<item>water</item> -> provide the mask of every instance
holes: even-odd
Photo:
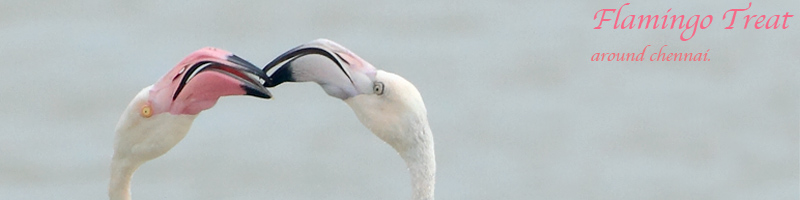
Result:
[[[787,30],[725,30],[721,15],[726,9],[746,7],[747,1],[681,1],[665,3],[630,2],[623,14],[662,14],[671,7],[670,14],[713,15],[716,21],[685,43],[678,39],[681,30],[594,30],[593,13],[602,8],[619,8],[621,2],[498,1],[453,3],[344,1],[340,2],[267,2],[263,1],[209,2],[3,1],[0,5],[0,54],[5,59],[0,72],[0,124],[0,199],[106,199],[114,127],[122,110],[139,89],[151,84],[191,51],[206,46],[220,47],[260,64],[303,42],[322,37],[339,42],[379,68],[402,75],[416,85],[424,97],[435,137],[438,168],[436,191],[437,199],[798,199],[798,120],[798,60],[797,20],[790,17]],[[188,136],[169,153],[140,167],[133,179],[133,199],[409,199],[409,178],[403,163],[396,153],[362,126],[344,102],[326,96],[318,86],[310,84],[286,84],[271,91],[276,97],[267,101],[249,97],[227,97],[197,118]],[[638,52],[647,45],[664,46],[671,52],[704,52],[709,49],[710,62],[589,62],[590,55],[599,52]],[[750,14],[798,14],[798,1],[753,2]]]

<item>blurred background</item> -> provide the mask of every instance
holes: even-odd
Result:
[[[122,111],[137,92],[156,81],[184,57],[200,47],[213,46],[231,51],[261,66],[290,48],[316,38],[329,38],[345,46],[380,69],[396,73],[413,82],[424,96],[435,140],[438,169],[436,191],[438,199],[798,199],[800,84],[799,17],[788,18],[789,29],[769,30],[741,29],[743,19],[734,30],[724,30],[730,19],[722,20],[724,10],[747,7],[748,1],[700,1],[634,2],[623,8],[622,15],[664,14],[714,16],[713,24],[687,41],[679,41],[680,29],[613,30],[607,21],[602,30],[591,29],[599,23],[591,18],[599,9],[618,9],[624,1],[485,1],[456,2],[288,1],[77,1],[0,1],[0,53],[4,62],[0,74],[0,199],[106,199],[114,129]],[[197,118],[187,137],[166,155],[142,165],[132,180],[133,199],[410,199],[410,179],[402,159],[388,146],[361,125],[345,102],[327,96],[319,86],[309,83],[284,85],[271,90],[275,99],[263,100],[250,97],[225,97]],[[648,44],[648,55],[664,44],[667,52],[708,52],[709,62],[590,62],[593,52],[639,52]],[[800,1],[755,1],[745,15],[800,15]]]

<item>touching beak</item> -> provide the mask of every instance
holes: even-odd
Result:
[[[342,99],[346,99],[361,94],[370,93],[372,90],[373,82],[375,78],[376,70],[372,65],[361,58],[344,47],[332,41],[325,39],[317,39],[294,48],[282,54],[266,65],[263,69],[264,73],[270,71],[277,67],[263,86],[274,87],[285,82],[317,82],[329,95]]]
[[[234,79],[245,93],[247,95],[268,99],[272,97],[271,93],[262,85],[269,83],[269,77],[257,67],[251,63],[233,54],[225,55],[213,55],[206,57],[190,66],[186,68],[175,77],[183,75],[179,84],[172,97],[174,101],[181,93],[186,85],[192,81],[201,74],[212,72],[218,73],[230,78]],[[263,84],[261,80],[265,82]]]

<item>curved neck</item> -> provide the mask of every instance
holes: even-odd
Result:
[[[134,172],[139,166],[138,164],[132,164],[129,162],[115,158],[113,158],[111,165],[111,179],[109,185],[109,189],[108,194],[110,200],[131,200],[130,189],[130,183],[132,176]]]
[[[413,145],[404,151],[397,151],[406,163],[411,176],[412,188],[413,192],[412,199],[417,200],[434,200],[434,191],[436,168],[434,146],[432,134],[429,128],[425,127],[423,132],[420,136],[422,140],[418,141],[417,145]]]

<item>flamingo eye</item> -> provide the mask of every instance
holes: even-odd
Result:
[[[375,82],[373,88],[373,92],[378,95],[382,95],[384,92],[384,84],[381,82]]]
[[[147,118],[151,117],[153,113],[152,112],[152,107],[151,109],[150,105],[144,105],[141,110],[140,113],[141,116],[145,118]]]

